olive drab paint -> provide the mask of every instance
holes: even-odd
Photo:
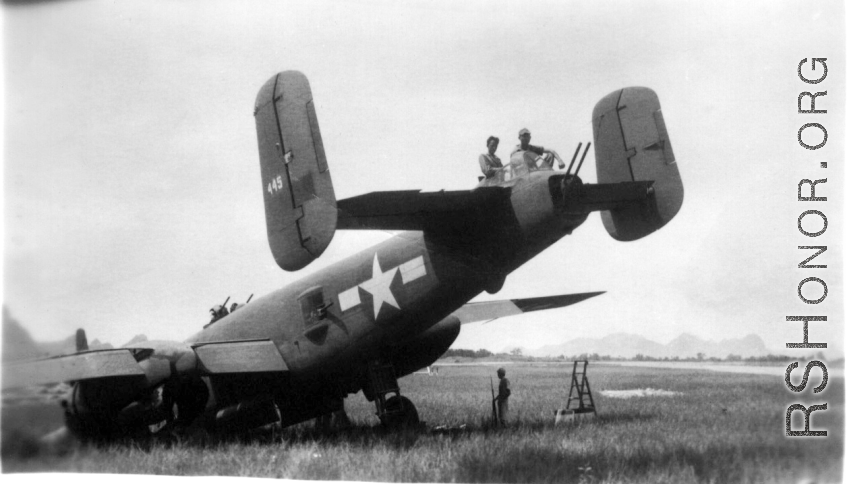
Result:
[[[337,216],[336,201],[321,137],[309,83],[304,75],[295,71],[285,71],[270,78],[259,91],[254,112],[257,130],[268,239],[272,254],[278,265],[284,270],[294,271],[304,267],[321,255],[334,236]]]

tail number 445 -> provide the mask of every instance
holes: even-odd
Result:
[[[267,190],[270,195],[273,196],[283,189],[283,182],[282,177],[283,176],[279,175],[272,179],[272,181],[268,185]]]

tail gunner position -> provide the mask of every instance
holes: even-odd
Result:
[[[345,396],[361,391],[375,406],[378,417],[388,426],[415,424],[419,418],[413,403],[401,393],[397,379],[432,364],[453,343],[464,323],[565,306],[596,296],[599,292],[467,303],[482,292],[497,293],[508,274],[580,226],[592,211],[600,211],[607,232],[618,241],[633,241],[660,229],[676,215],[682,204],[683,188],[656,94],[647,88],[621,88],[600,100],[592,113],[598,184],[584,184],[575,173],[554,170],[551,162],[537,163],[533,169],[513,163],[471,190],[431,192],[412,190],[376,192],[337,201],[308,81],[302,73],[288,70],[272,77],[260,90],[254,107],[268,240],[275,262],[285,271],[300,270],[322,254],[338,230],[396,230],[405,232],[256,300],[221,318],[183,342],[147,341],[126,348],[78,353],[21,364],[3,380],[4,387],[65,381],[73,381],[73,391],[66,404],[67,426],[82,438],[109,438],[156,433],[197,425],[218,432],[241,431],[271,423],[286,426],[341,410]]]

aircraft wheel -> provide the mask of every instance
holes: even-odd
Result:
[[[407,398],[403,396],[399,396],[395,395],[387,400],[385,404],[386,415],[383,417],[382,422],[386,427],[393,428],[413,427],[418,425],[420,421],[417,410],[412,402]]]

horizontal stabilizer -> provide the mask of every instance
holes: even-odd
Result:
[[[608,183],[604,184],[583,184],[578,180],[566,180],[562,185],[566,188],[556,194],[563,193],[564,195],[554,199],[554,204],[558,199],[563,199],[564,212],[579,213],[586,213],[594,211],[623,209],[641,204],[652,204],[652,181]]]
[[[459,319],[462,324],[491,320],[529,312],[563,307],[577,303],[587,299],[604,293],[604,291],[596,292],[518,299],[471,303],[466,304],[452,314]]]
[[[205,374],[220,374],[270,372],[283,372],[289,370],[274,343],[269,340],[252,341],[220,342],[194,345],[193,348],[197,356],[200,371]]]
[[[75,354],[3,365],[2,380],[2,389],[38,385],[111,377],[144,377],[145,373],[139,365],[130,349],[114,349],[83,352]]]
[[[467,231],[470,224],[480,223],[486,220],[485,214],[500,203],[508,203],[510,189],[501,187],[479,187],[473,190],[453,191],[423,192],[418,190],[374,192],[338,201],[338,229],[383,230],[420,230],[437,229],[446,231],[453,227]]]

